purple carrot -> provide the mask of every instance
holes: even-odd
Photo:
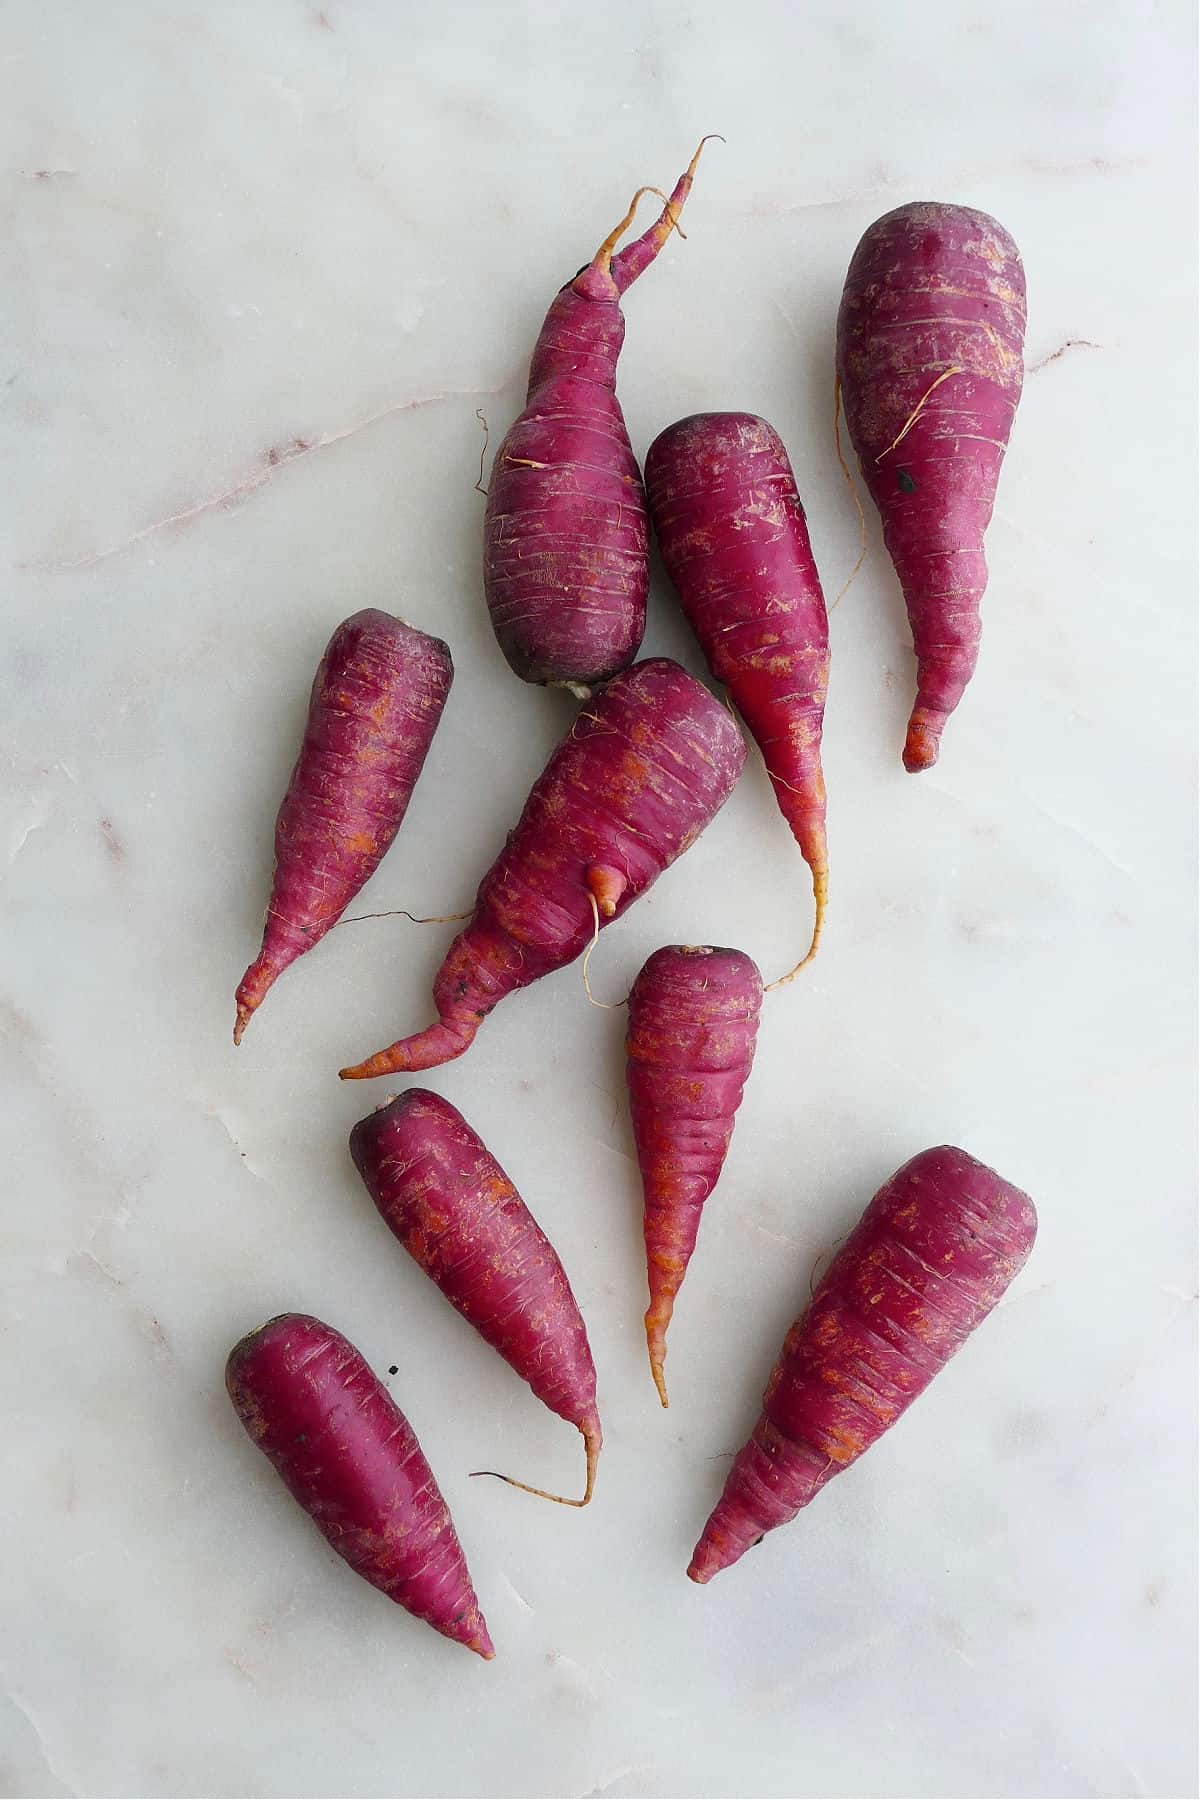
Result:
[[[942,731],[974,671],[980,639],[980,604],[988,580],[983,540],[994,506],[997,482],[1022,388],[1026,300],[1023,264],[1011,236],[991,217],[963,206],[911,202],[871,224],[856,249],[846,279],[837,325],[837,370],[850,433],[867,487],[881,515],[884,539],[904,592],[917,660],[917,691],[902,760],[911,773],[927,768],[937,761]]]
[[[401,824],[442,713],[454,673],[448,645],[379,610],[366,609],[343,621],[329,642],[314,679],[303,743],[276,820],[274,877],[260,954],[247,970],[238,989],[234,1042],[239,1044],[249,1020],[278,976],[333,926],[379,864]]]
[[[441,1633],[490,1660],[494,1652],[450,1515],[412,1428],[358,1351],[335,1329],[308,1315],[290,1314],[278,1316],[242,1339],[228,1356],[226,1386],[242,1424],[332,1548],[366,1581]]]
[[[511,1485],[567,1505],[584,1506],[590,1502],[602,1439],[596,1400],[596,1377],[584,1323],[560,1260],[504,1171],[455,1107],[432,1092],[413,1087],[356,1124],[349,1138],[352,1158],[387,1226],[450,1302],[529,1385],[545,1406],[581,1431],[586,1452],[586,1487],[582,1500],[570,1500],[504,1477]]]
[[[652,516],[666,567],[713,675],[724,684],[759,747],[780,808],[812,873],[815,924],[805,963],[817,953],[827,904],[826,794],[821,761],[822,728],[829,671],[828,628],[824,598],[792,469],[782,440],[765,420],[746,413],[709,413],[683,419],[659,434],[646,457],[646,479]]]
[[[678,223],[703,145],[703,140],[654,226],[615,256],[615,243],[632,222],[640,194],[586,267],[558,293],[541,328],[531,361],[526,408],[508,432],[495,457],[485,518],[484,582],[487,604],[501,649],[515,673],[529,682],[570,687],[582,696],[632,662],[644,634],[648,580],[648,525],[642,480],[615,391],[617,363],[626,329],[619,298],[655,257]]]
[[[919,1153],[880,1189],[823,1277],[805,1314],[791,1327],[766,1390],[761,1418],[735,1461],[694,1552],[688,1577],[701,1584],[735,1562],[766,1532],[793,1519],[830,1480],[855,1461],[895,1422],[996,1305],[1029,1256],[1037,1231],[1036,1213],[1029,1197],[960,1149],[943,1147]]]
[[[340,1074],[348,1080],[430,1068],[464,1053],[482,1022],[501,999],[580,956],[593,934],[594,902],[601,926],[620,916],[696,838],[730,794],[745,760],[745,746],[728,712],[695,678],[669,659],[651,659],[623,673],[581,711],[532,790],[517,826],[478,888],[473,916],[451,945],[433,985],[438,1022]]]
[[[644,1228],[650,1301],[645,1323],[651,1370],[664,1408],[668,1403],[663,1368],[668,1324],[696,1241],[702,1209],[720,1176],[754,1053],[763,989],[757,965],[741,951],[713,947],[669,946],[656,951],[643,966],[630,993],[626,1045],[626,1072],[637,1157],[644,1187]]]

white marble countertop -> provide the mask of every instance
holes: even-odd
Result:
[[[0,1297],[3,1476],[0,1792],[35,1795],[1178,1795],[1195,1792],[1194,575],[1194,18],[1184,0],[1153,6],[635,2],[394,7],[378,0],[85,6],[15,0],[5,9],[0,430],[6,617],[0,679],[5,1185]],[[480,598],[479,407],[499,434],[515,414],[541,314],[644,180],[669,185],[703,131],[714,131],[679,240],[629,297],[620,386],[636,450],[684,412],[730,406],[766,413],[789,444],[830,596],[855,561],[858,523],[831,451],[832,327],[843,271],[862,228],[904,198],[956,199],[997,213],[1023,248],[1030,288],[1029,377],[992,523],[983,658],[934,772],[913,780],[898,761],[913,674],[906,622],[873,518],[868,563],[835,613],[826,749],[833,879],[827,944],[806,980],[768,1006],[758,1064],[672,1331],[672,1411],[661,1413],[644,1363],[639,1195],[622,1095],[621,1016],[590,1010],[572,969],[505,1004],[465,1060],[429,1077],[485,1135],[560,1248],[591,1329],[607,1437],[595,1507],[579,1516],[466,1477],[499,1457],[550,1485],[578,1479],[579,1448],[387,1240],[347,1160],[346,1131],[381,1091],[336,1083],[337,1065],[423,1023],[444,931],[385,919],[341,929],[283,981],[235,1054],[232,995],[262,920],[273,821],[320,648],[341,616],[380,604],[451,640],[458,680],[407,823],[361,909],[462,907],[570,709],[510,678]],[[795,1523],[706,1590],[684,1580],[686,1560],[818,1255],[908,1154],[958,1141],[1037,1197],[1042,1237],[1005,1305],[901,1425]],[[285,1307],[317,1311],[392,1378],[452,1506],[499,1652],[487,1667],[387,1605],[330,1555],[241,1434],[221,1387],[225,1351],[243,1330]],[[597,951],[593,983],[614,999],[662,941],[736,943],[778,973],[808,932],[807,879],[755,766],[716,825]],[[645,647],[701,665],[658,575]]]

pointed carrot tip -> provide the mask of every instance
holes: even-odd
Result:
[[[239,1007],[233,1033],[233,1042],[235,1047],[240,1045],[251,1014],[249,1010]]]
[[[495,1649],[486,1627],[481,1627],[480,1631],[467,1642],[467,1647],[486,1661],[495,1660]]]

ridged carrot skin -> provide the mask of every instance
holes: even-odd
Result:
[[[491,1152],[451,1103],[421,1087],[412,1087],[353,1126],[350,1155],[386,1225],[447,1299],[550,1409],[578,1429],[587,1453],[587,1493],[575,1505],[588,1506],[601,1446],[601,1424],[596,1407],[596,1372],[583,1317],[554,1247]]]
[[[730,1470],[725,1488],[696,1546],[688,1573],[699,1584],[736,1562],[764,1533],[791,1520],[835,1476],[855,1461],[895,1422],[994,1307],[1029,1256],[1036,1234],[1036,1212],[1028,1196],[958,1148],[942,1147],[919,1153],[881,1188],[823,1277],[806,1312],[790,1330],[766,1390],[761,1418]]]
[[[593,899],[603,927],[621,915],[696,838],[727,799],[745,762],[745,745],[727,711],[701,683],[669,659],[650,659],[623,673],[583,708],[536,783],[507,844],[479,885],[472,919],[454,940],[435,980],[433,994],[439,1022],[340,1074],[348,1080],[430,1068],[464,1053],[481,1024],[500,999],[579,957],[593,935]]]
[[[998,479],[1022,387],[1026,300],[1024,270],[1015,242],[994,218],[962,206],[915,202],[892,211],[869,227],[854,253],[846,279],[837,325],[837,366],[847,423],[867,487],[881,514],[884,539],[904,591],[917,661],[917,692],[902,760],[911,773],[927,768],[937,761],[942,731],[975,669],[980,639],[980,604],[988,580],[983,538],[992,515]]]
[[[275,867],[261,950],[238,986],[234,1043],[239,1043],[250,1018],[278,976],[333,927],[384,856],[402,821],[441,716],[454,674],[448,645],[385,612],[367,608],[344,621],[333,634],[315,676],[302,746],[276,820]]]
[[[361,1355],[339,1332],[309,1315],[290,1314],[278,1316],[242,1339],[228,1356],[226,1387],[243,1426],[332,1548],[366,1581],[442,1634],[490,1660],[495,1654],[447,1507],[410,1425]]]
[[[702,1210],[720,1175],[753,1059],[763,992],[762,978],[752,959],[736,949],[676,945],[659,949],[644,964],[629,995],[626,1046],[626,1073],[636,1151],[644,1189],[644,1228],[650,1305],[644,1318],[651,1369],[664,1408],[668,1403],[663,1369],[667,1332],[675,1300],[695,1247]]]
[[[658,435],[646,458],[646,480],[652,518],[666,568],[715,678],[724,684],[760,749],[780,808],[811,871],[816,910],[809,957],[816,952],[825,916],[829,876],[821,740],[829,671],[829,641],[825,602],[792,469],[783,443],[767,421],[747,413],[708,413],[685,418]]]
[[[585,1325],[559,1258],[512,1183],[476,1133],[450,1102],[428,1091],[413,1087],[356,1124],[350,1136],[351,1157],[388,1228],[456,1309],[529,1385],[539,1400],[582,1433],[587,1457],[587,1485],[581,1506],[590,1500],[602,1438],[596,1398],[596,1376]]]
[[[616,369],[626,327],[619,299],[667,241],[690,190],[699,149],[655,225],[622,252],[612,254],[619,228],[554,299],[539,334],[530,367],[527,405],[504,439],[494,461],[485,516],[484,581],[486,600],[500,647],[515,673],[526,681],[586,690],[631,664],[644,635],[648,584],[648,525],[642,480],[616,393]]]

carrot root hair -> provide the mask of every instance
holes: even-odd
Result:
[[[669,198],[656,186],[647,185],[641,187],[635,192],[625,215],[602,242],[591,260],[591,266],[604,272],[608,272],[616,245],[632,225],[641,199],[648,193],[652,193],[664,201],[664,205],[670,210]]]
[[[518,1490],[555,1503],[577,1509],[585,1507],[591,1502],[602,1439],[599,1423],[596,1421],[579,1427],[584,1440],[586,1459],[586,1485],[582,1498],[577,1499],[552,1493],[494,1470],[479,1470],[470,1472],[472,1478],[485,1476],[497,1479]]]
[[[769,993],[787,985],[816,957],[825,923],[828,900],[828,864],[818,864],[812,868],[812,884],[815,910],[813,931],[809,947],[803,958],[788,972],[765,986],[764,993]]]

